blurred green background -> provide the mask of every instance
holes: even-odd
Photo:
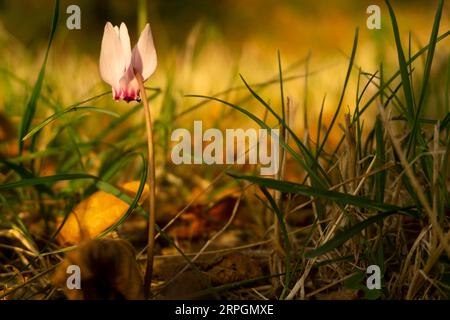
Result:
[[[303,76],[286,83],[285,90],[299,110],[292,112],[293,126],[300,131],[302,127],[302,110],[306,96],[311,122],[315,122],[324,96],[327,96],[324,119],[325,124],[334,111],[341,92],[356,27],[360,28],[355,68],[371,73],[376,71],[382,61],[387,76],[398,69],[397,59],[389,15],[384,1],[374,0],[349,1],[239,0],[210,1],[206,0],[180,1],[169,0],[145,1],[132,0],[128,1],[76,1],[62,0],[58,30],[51,49],[43,92],[64,105],[69,105],[109,89],[101,80],[98,71],[98,60],[104,25],[108,20],[117,25],[124,21],[128,26],[133,46],[140,32],[139,15],[150,22],[158,55],[158,68],[146,85],[163,89],[167,95],[161,95],[151,109],[156,113],[169,107],[174,114],[190,108],[196,101],[184,98],[185,93],[213,94],[241,84],[239,72],[252,84],[272,79],[277,73],[277,50],[280,50],[286,76],[296,76],[306,73],[305,57],[309,56],[308,71],[313,73],[308,79],[306,91]],[[29,90],[20,85],[20,81],[33,85],[42,62],[48,37],[53,6],[53,1],[22,1],[0,0],[0,67],[4,72],[0,74],[0,110],[17,125],[29,95]],[[415,52],[428,42],[437,1],[394,1],[393,5],[398,19],[405,51],[408,52],[408,37],[411,30],[411,53]],[[236,117],[223,117],[223,106],[215,108],[203,108],[188,114],[176,123],[181,126],[189,126],[194,118],[209,121],[220,119],[220,126],[236,124]],[[445,70],[448,63],[448,38],[438,45],[433,71],[435,77],[445,77]],[[382,30],[366,29],[367,7],[372,4],[381,6]],[[65,25],[68,15],[65,8],[76,3],[81,9],[81,30],[68,30]],[[353,110],[357,76],[353,76],[343,105],[345,110]],[[279,99],[278,86],[267,87],[263,97],[278,105]],[[444,10],[440,29],[442,33],[449,29],[448,1]],[[110,97],[104,97],[97,105],[120,110],[123,103],[112,104]],[[53,110],[38,107],[36,123],[51,115]],[[243,91],[235,91],[226,97],[232,100],[239,98]],[[418,73],[422,67],[422,62],[415,66]],[[444,110],[431,110],[432,113],[440,113]],[[11,74],[21,80],[11,80]],[[368,92],[377,88],[369,85]],[[238,121],[248,121],[241,116]]]
[[[179,0],[147,0],[147,13],[157,39],[158,49],[163,51],[183,46],[189,34],[196,25],[201,24],[211,34],[224,40],[229,46],[231,50],[239,52],[243,44],[250,41],[259,41],[262,49],[272,50],[279,49],[283,52],[290,52],[306,49],[316,49],[329,50],[346,44],[347,39],[351,38],[356,25],[365,30],[366,9],[371,3],[381,6],[383,23],[381,32],[391,30],[384,1],[376,0],[346,1],[280,0],[248,0],[244,2],[237,0],[222,0],[218,1],[200,0],[183,1]],[[95,53],[98,49],[99,42],[105,21],[111,21],[114,25],[124,21],[129,25],[130,33],[137,34],[137,24],[138,0],[125,1],[115,0],[107,1],[71,0],[62,0],[61,5],[61,25],[66,21],[65,9],[72,4],[80,6],[82,13],[82,31],[67,31],[60,35],[66,45]],[[53,5],[53,1],[22,1],[0,0],[0,20],[4,28],[26,46],[37,47],[46,42]],[[420,37],[423,32],[427,33],[431,25],[437,1],[392,0],[396,9],[400,24],[405,32],[411,29]],[[442,29],[448,29],[448,10],[444,10],[443,24]],[[374,37],[378,31],[370,31]]]

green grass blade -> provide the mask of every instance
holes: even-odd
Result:
[[[311,177],[314,183],[320,186],[325,186],[329,185],[328,177],[323,169],[313,156],[310,151],[302,142],[289,126],[273,109],[270,105],[255,92],[241,75],[241,78],[247,88],[256,99],[276,118],[289,133],[292,137],[305,158],[305,161],[298,162],[303,166],[305,170],[309,172],[309,168],[314,168],[315,171],[319,171],[322,173],[323,179],[316,179],[315,177]],[[283,145],[283,139],[280,139]],[[314,176],[318,176],[315,173]]]
[[[66,114],[71,112],[84,111],[91,111],[95,112],[102,113],[118,118],[119,116],[117,113],[110,111],[106,109],[90,106],[73,106],[75,107],[70,107],[54,114],[49,117],[40,124],[34,128],[27,134],[21,139],[24,141],[34,135],[39,131],[49,124]]]
[[[281,294],[280,299],[283,299],[289,287],[290,280],[291,276],[290,268],[291,260],[291,247],[287,230],[284,217],[280,209],[271,195],[265,187],[261,187],[261,190],[264,194],[268,200],[279,222],[281,230],[283,237],[284,246],[286,251],[285,264],[285,271],[286,275],[285,280],[285,285]]]
[[[330,190],[323,190],[291,182],[283,181],[267,178],[263,178],[255,176],[249,176],[241,175],[236,173],[228,172],[229,175],[237,179],[247,180],[248,181],[267,188],[278,190],[282,192],[318,197],[344,205],[351,205],[359,208],[363,208],[383,212],[392,212],[417,217],[416,213],[408,208],[404,208],[388,204],[380,203],[361,196],[357,196]]]
[[[329,134],[330,134],[338,115],[343,102],[346,90],[349,80],[353,66],[354,61],[356,54],[357,47],[358,41],[358,35],[359,31],[360,30],[356,29],[354,39],[352,51],[345,79],[344,84],[338,104],[335,112],[329,127],[324,136],[324,138],[318,149],[318,154],[320,155],[328,138]]]
[[[86,174],[59,174],[61,175],[56,175],[23,179],[19,181],[3,184],[0,185],[0,190],[7,190],[16,188],[21,187],[26,187],[38,185],[42,185],[49,184],[60,181],[76,180],[83,179],[98,179],[98,177],[92,175]]]
[[[192,97],[208,99],[217,101],[233,108],[248,116],[250,118],[263,128],[268,130],[272,130],[269,126],[260,119],[254,115],[250,112],[238,106],[226,101],[222,100],[218,98],[201,95],[187,95],[187,97]],[[293,149],[289,145],[285,143],[283,139],[280,139],[279,142],[292,156],[295,160],[299,162],[302,166],[308,172],[312,179],[318,182],[321,187],[325,188],[325,185],[322,179],[315,174],[315,173]]]
[[[129,207],[123,216],[114,224],[99,235],[99,239],[100,238],[113,231],[117,229],[132,213],[136,208],[143,192],[147,178],[148,169],[147,169],[148,163],[145,158],[143,154],[139,153],[139,155],[143,163],[139,186],[135,196],[131,202]],[[110,184],[104,181],[99,181],[95,184],[99,189],[103,191],[111,194],[115,196],[120,199],[124,199],[128,197],[121,192],[121,191]],[[130,200],[129,198],[125,200]]]
[[[320,155],[319,154],[320,139],[321,135],[323,118],[323,114],[326,98],[326,94],[325,94],[322,100],[321,108],[320,111],[318,119],[317,131],[316,148],[316,162],[317,162]]]
[[[283,77],[283,73],[281,63],[281,57],[279,49],[277,53],[278,61],[279,81],[280,89],[281,107],[283,123],[284,121],[286,124],[286,114],[285,105],[284,92]]]
[[[50,34],[48,44],[46,51],[44,60],[41,67],[38,77],[33,89],[32,94],[28,102],[22,119],[19,136],[19,153],[22,154],[23,150],[23,138],[28,131],[34,117],[36,110],[37,103],[40,95],[45,74],[45,71],[50,50],[53,39],[56,31],[59,14],[59,0],[56,0],[55,3]]]
[[[430,77],[432,64],[438,36],[439,29],[439,25],[441,20],[444,2],[443,0],[440,0],[438,6],[435,17],[432,31],[428,47],[429,47],[423,77],[423,81],[419,100],[418,107],[417,115],[416,119],[418,119],[425,99],[426,93],[427,88]]]
[[[424,101],[425,101],[426,93],[431,72],[431,69],[435,51],[439,29],[439,26],[442,14],[443,8],[443,0],[440,0],[436,13],[428,47],[429,47],[426,59],[425,68],[424,70],[422,86],[413,125],[409,139],[409,143],[408,147],[413,147],[416,136],[418,134],[419,126],[418,126],[421,113]]]
[[[397,52],[400,73],[402,81],[404,94],[405,96],[407,109],[411,118],[413,118],[414,112],[414,102],[413,97],[409,75],[408,69],[408,65],[406,61],[400,38],[399,30],[395,14],[390,2],[386,0],[386,3],[388,7],[392,25]]]
[[[450,112],[450,97],[449,93],[450,89],[450,56],[449,54],[447,61],[446,79],[445,86],[445,112]]]
[[[128,216],[135,210],[144,217],[148,218],[148,214],[138,203],[139,198],[142,193],[144,186],[145,180],[142,179],[147,176],[147,170],[145,170],[142,175],[140,181],[140,185],[137,194],[133,200],[131,198],[124,194],[114,187],[104,182],[99,182],[98,187],[106,192],[109,192],[116,196],[123,201],[130,205],[129,209],[127,211],[118,222],[111,227],[104,231],[99,237],[102,237],[116,228],[125,221]],[[171,238],[167,233],[163,231],[161,227],[157,224],[155,224],[155,229],[169,244],[175,248],[186,261],[189,266],[195,271],[200,274],[202,274],[201,270],[194,264],[191,260]],[[210,290],[211,286],[209,282],[205,283]],[[145,161],[144,162],[144,166],[146,166]]]
[[[385,145],[383,137],[383,132],[384,132],[381,118],[378,116],[375,123],[376,152],[376,168],[382,168],[386,161],[385,156]],[[377,202],[384,202],[384,196],[386,180],[386,174],[385,170],[375,173],[375,198]]]
[[[339,233],[332,239],[327,242],[323,245],[316,249],[308,252],[305,255],[306,258],[310,259],[324,254],[340,246],[347,241],[356,235],[366,228],[375,223],[381,221],[387,217],[393,214],[393,212],[384,212],[386,213],[381,213],[367,219],[353,226],[346,230]]]
[[[128,164],[132,158],[142,155],[140,153],[132,152],[121,153],[117,158],[110,159],[112,158],[108,156],[109,161],[105,161],[105,165],[101,167],[98,174],[99,178],[103,181],[110,181],[115,175],[115,174],[119,173],[122,168],[123,171],[124,166]],[[84,193],[86,195],[92,194],[98,187],[95,181],[91,186],[87,187]]]
[[[23,166],[12,162],[7,160],[0,159],[0,163],[4,164],[8,167],[16,172],[20,175],[22,179],[28,179],[35,178],[34,174],[27,169]],[[39,185],[35,188],[41,193],[46,193],[50,195],[54,195],[51,189],[44,185]]]
[[[440,131],[442,132],[444,130],[450,130],[450,112],[448,113],[447,113],[445,117],[443,119],[440,124]]]
[[[93,141],[97,142],[103,140],[106,136],[112,132],[114,132],[117,127],[142,108],[142,104],[138,104],[119,117],[118,119],[114,119],[111,123],[109,123],[108,127],[96,135]],[[151,98],[150,96],[149,101]]]
[[[383,91],[384,89],[388,89],[390,85],[394,82],[400,74],[400,70],[395,73],[385,82],[383,84],[376,93],[374,93],[372,97],[368,99],[363,108],[361,108],[361,113],[363,113],[375,100]],[[407,61],[407,65],[411,64],[424,53],[429,49],[429,45],[426,46],[422,48]],[[443,40],[449,36],[450,34],[450,30],[449,30],[437,38],[437,43]]]

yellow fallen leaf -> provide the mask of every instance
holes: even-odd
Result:
[[[129,205],[115,196],[103,191],[97,191],[87,198],[75,206],[57,237],[57,241],[61,244],[66,245],[71,245],[79,243],[85,236],[89,239],[93,239],[120,219],[125,214],[129,207]],[[140,182],[138,181],[133,181],[119,185],[118,189],[131,197],[136,195]],[[149,189],[146,184],[140,200],[140,204],[147,197]],[[57,220],[57,225],[60,226],[64,218],[60,216]]]

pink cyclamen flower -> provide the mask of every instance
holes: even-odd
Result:
[[[156,70],[157,58],[150,27],[148,22],[143,30],[135,47],[131,51],[130,39],[126,25],[121,23],[120,28],[107,22],[105,26],[101,47],[100,60],[100,74],[102,79],[107,83],[112,86],[113,96],[116,101],[122,99],[128,102],[133,100],[140,101],[139,86],[138,82],[136,78],[136,74],[140,74],[145,82],[152,74]]]

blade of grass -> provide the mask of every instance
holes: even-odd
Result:
[[[279,49],[277,52],[278,62],[279,81],[280,89],[281,107],[282,115],[282,119],[285,124],[286,122],[286,114],[285,105],[284,92],[283,77],[283,73],[281,63],[281,57]]]
[[[353,45],[352,52],[350,58],[349,64],[346,75],[343,88],[341,94],[337,107],[331,122],[328,129],[325,134],[324,138],[318,149],[318,154],[320,155],[328,138],[329,134],[330,134],[338,115],[343,102],[344,97],[349,80],[353,66],[354,61],[356,54],[357,47],[358,41],[358,34],[359,32],[358,27],[355,32],[354,40]]]
[[[318,197],[344,205],[351,205],[359,208],[363,208],[383,212],[387,212],[398,213],[410,216],[417,217],[417,214],[409,208],[404,208],[393,205],[377,202],[362,196],[357,196],[330,190],[322,190],[308,186],[286,181],[281,181],[273,179],[242,175],[232,172],[228,172],[227,174],[237,179],[245,180],[267,188],[274,189],[287,193],[298,194],[306,196],[313,196]]]
[[[375,100],[383,91],[383,90],[388,88],[401,73],[401,71],[399,70],[391,76],[383,85],[380,89],[384,89],[382,90],[377,90],[377,92],[373,94],[373,95],[365,104],[363,108],[361,108],[361,113],[363,113]],[[411,59],[406,62],[407,66],[411,64],[424,53],[429,49],[429,43],[428,45],[422,48],[411,57]],[[437,38],[437,43],[441,41],[450,35],[450,30],[449,30]]]
[[[305,63],[305,73],[304,92],[304,102],[303,100],[304,112],[303,116],[304,124],[304,129],[308,131],[308,83],[309,77],[308,77],[310,58],[311,60],[311,51],[310,51],[307,56]]]
[[[309,259],[322,255],[340,246],[353,237],[358,234],[363,230],[375,223],[381,221],[395,212],[385,212],[376,215],[365,220],[351,227],[344,231],[339,232],[335,237],[324,244],[318,248],[310,251],[305,254],[305,257]]]
[[[169,244],[175,248],[186,261],[191,268],[199,274],[202,275],[202,272],[191,260],[181,249],[159,225],[155,223],[155,229]],[[113,194],[123,201],[129,204],[131,209],[134,202],[131,198],[124,194],[119,191],[112,186],[104,183],[100,183],[99,186],[100,188],[113,192]],[[148,219],[148,213],[136,202],[134,211],[135,210],[144,217]],[[107,230],[111,231],[118,226],[114,225],[114,226]],[[211,285],[208,281],[206,284],[209,289],[211,289]],[[121,219],[125,220],[127,216],[127,212]],[[106,233],[106,231],[102,233],[103,237]]]
[[[35,175],[27,169],[21,165],[16,164],[7,160],[0,159],[0,163],[4,164],[11,169],[15,171],[20,175],[22,179],[28,179],[35,178]],[[46,193],[50,195],[54,195],[53,194],[52,190],[48,187],[44,185],[39,185],[35,188],[41,193]]]
[[[117,229],[133,212],[136,208],[144,190],[148,172],[147,162],[143,154],[139,153],[139,155],[142,161],[143,165],[139,186],[135,196],[131,202],[129,207],[125,213],[118,221],[101,233],[98,237],[100,238]],[[103,191],[111,194],[122,200],[126,196],[121,191],[110,184],[104,181],[99,181],[95,184],[99,189]]]
[[[304,168],[307,171],[312,171],[317,172],[317,168],[322,174],[323,179],[317,179],[314,177],[319,175],[315,174],[313,178],[312,176],[313,182],[319,186],[329,186],[329,181],[328,177],[323,169],[313,156],[310,151],[301,141],[286,122],[271,108],[269,104],[256,93],[245,80],[241,74],[240,76],[242,80],[248,89],[257,100],[276,118],[289,133],[291,135],[304,157],[305,161],[299,161],[299,157],[295,158]],[[285,140],[280,139],[280,143]],[[315,170],[310,170],[311,167]],[[285,142],[281,144],[286,145]]]
[[[408,160],[411,157],[416,157],[415,148],[416,136],[420,146],[425,147],[426,143],[421,134],[417,130],[417,126],[414,126],[414,120],[417,116],[415,108],[414,97],[408,70],[408,64],[405,58],[401,43],[399,30],[395,14],[389,0],[386,0],[390,15],[396,46],[402,85],[406,103],[407,114],[407,119],[412,130],[410,133],[407,144],[407,149],[406,156]],[[432,165],[430,157],[426,156],[422,158],[422,163],[426,176],[429,181],[432,173]],[[435,42],[428,45],[428,51],[434,51]]]
[[[175,115],[175,119],[177,119],[192,112],[193,111],[205,105],[211,101],[203,101],[198,103]],[[279,82],[279,75],[274,75],[273,77],[265,81],[255,84],[254,86],[260,89],[262,89]],[[216,93],[212,95],[212,96],[217,98],[228,95],[233,92],[247,88],[243,85],[239,86],[231,87],[225,90]],[[295,80],[307,76],[302,74],[299,75],[284,77],[284,82]],[[288,71],[293,69],[303,62],[307,58],[303,58],[289,66],[289,67],[284,70]],[[251,95],[249,95],[240,101],[241,103],[246,102]],[[309,75],[317,74],[320,70],[312,72]]]
[[[208,99],[217,101],[233,108],[248,116],[250,118],[263,128],[268,130],[272,130],[269,126],[260,119],[248,111],[239,106],[233,104],[229,102],[213,97],[201,95],[187,95],[187,97],[192,97]],[[279,142],[292,156],[296,160],[301,164],[310,175],[314,179],[323,187],[325,187],[323,182],[311,169],[303,160],[290,146],[285,144],[284,140],[280,139]]]
[[[92,140],[96,142],[103,140],[106,136],[112,132],[122,123],[142,108],[142,104],[138,104],[129,110],[124,114],[120,116],[109,124],[107,128],[106,128],[95,136]],[[153,96],[152,96],[148,98],[151,100]]]
[[[275,200],[265,187],[261,187],[261,190],[264,194],[268,200],[270,204],[273,211],[278,219],[280,228],[283,235],[284,248],[286,252],[285,261],[285,284],[281,294],[280,299],[284,298],[289,288],[291,277],[290,265],[291,263],[291,246],[285,222],[285,220],[281,211]]]
[[[56,31],[59,14],[59,0],[56,0],[55,2],[53,14],[50,34],[48,43],[45,55],[37,80],[33,89],[31,97],[26,106],[22,120],[20,129],[19,138],[19,154],[21,155],[23,151],[24,144],[23,143],[23,138],[28,131],[34,117],[36,110],[37,103],[40,95],[45,74],[46,67],[50,49]],[[32,145],[31,150],[34,149]]]
[[[75,107],[70,107],[54,114],[49,117],[40,124],[34,128],[27,134],[21,139],[24,141],[28,139],[49,124],[64,115],[71,112],[84,111],[90,111],[107,114],[108,115],[113,116],[118,118],[119,116],[117,113],[104,109],[92,106],[73,106]]]
[[[60,181],[66,181],[84,179],[98,179],[98,177],[88,174],[61,174],[49,176],[39,177],[24,179],[14,182],[3,184],[0,185],[0,190],[7,190],[22,187],[26,187],[38,185],[42,185],[49,184]]]
[[[139,156],[142,154],[135,152],[126,152],[121,154],[116,158],[111,161],[106,162],[108,166],[101,167],[98,174],[99,178],[103,181],[109,181],[113,178],[115,174],[119,173],[121,169],[124,170],[124,166],[129,163],[129,161],[137,156]],[[84,196],[89,195],[93,193],[97,188],[97,182],[94,183],[85,189]]]
[[[413,125],[410,136],[409,142],[409,146],[413,147],[413,146],[417,132],[419,129],[418,125],[426,94],[429,81],[434,54],[436,46],[439,29],[439,26],[442,14],[443,8],[443,0],[440,0],[438,6],[434,19],[433,28],[431,33],[428,47],[429,47],[426,59],[425,67],[424,72],[422,78],[423,80],[420,95],[419,101],[417,105],[417,110],[415,116]]]
[[[409,75],[408,70],[408,65],[406,61],[400,38],[399,30],[395,14],[389,0],[386,0],[386,4],[387,4],[391,20],[397,52],[397,55],[399,64],[399,68],[403,86],[404,96],[405,96],[407,109],[411,118],[413,118],[414,112],[414,104]]]
[[[383,131],[384,133],[382,121],[378,115],[375,124],[376,151],[376,169],[384,166],[386,161],[385,156],[385,143],[383,137]],[[384,202],[384,196],[386,180],[386,171],[382,170],[374,175],[375,183],[375,200],[378,202]]]
[[[323,115],[324,107],[326,99],[326,93],[323,98],[319,115],[318,122],[317,130],[316,147],[316,162],[318,161],[319,157],[319,152],[320,140],[322,128]]]

